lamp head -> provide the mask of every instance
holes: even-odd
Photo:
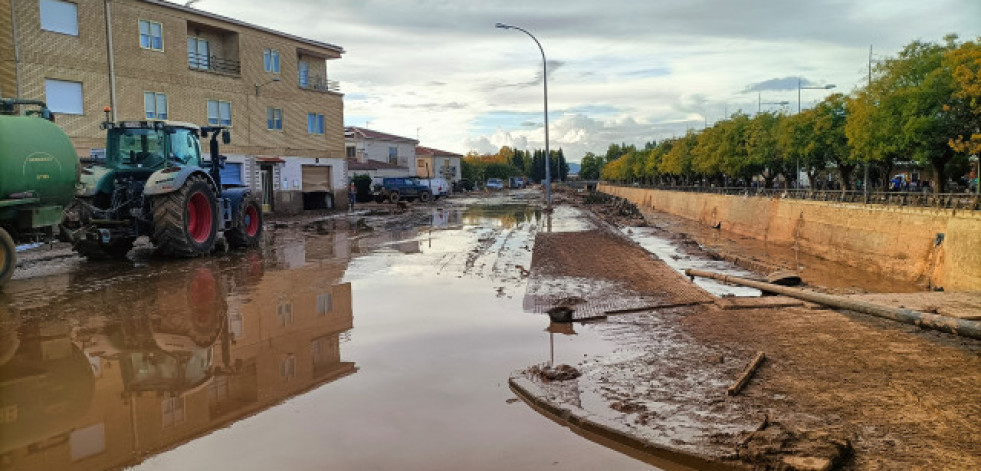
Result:
[[[826,89],[832,89],[836,87],[836,85],[834,84],[829,84],[824,87]]]
[[[502,23],[499,22],[495,24],[496,29],[497,28],[504,29],[511,29],[512,27],[512,26]]]

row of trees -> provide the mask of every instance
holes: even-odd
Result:
[[[780,174],[788,182],[795,180],[798,167],[813,182],[826,172],[836,172],[842,189],[850,189],[859,177],[855,170],[867,164],[879,175],[890,176],[898,163],[911,161],[920,166],[932,168],[937,191],[943,191],[948,180],[971,172],[968,156],[981,154],[981,41],[958,42],[956,36],[948,36],[943,43],[912,42],[897,56],[881,62],[875,67],[867,85],[849,95],[833,94],[814,107],[794,115],[778,113],[759,113],[754,116],[738,113],[701,131],[690,131],[683,136],[645,145],[644,149],[623,145],[612,145],[605,156],[585,155],[580,176],[590,178],[598,173],[601,178],[616,181],[637,181],[685,184],[704,179],[720,183],[737,179],[747,182],[759,177],[768,188]]]
[[[537,183],[545,179],[545,154],[543,150],[528,151],[516,150],[504,145],[496,154],[483,155],[471,152],[464,157],[461,170],[462,178],[475,182],[482,182],[490,178],[497,178],[506,179],[510,177],[525,176]],[[561,148],[556,151],[551,151],[550,168],[552,179],[564,181],[567,177],[569,168]]]

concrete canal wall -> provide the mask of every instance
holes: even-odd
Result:
[[[821,202],[751,196],[735,196],[667,191],[599,184],[598,191],[628,199],[642,210],[656,210],[711,225],[722,222],[722,230],[787,247],[796,246],[805,253],[895,278],[938,286],[950,291],[981,291],[981,214],[977,211],[960,211],[937,209]]]

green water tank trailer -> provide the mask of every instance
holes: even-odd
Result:
[[[9,280],[16,265],[15,242],[37,241],[53,235],[62,218],[63,208],[73,200],[80,170],[77,152],[65,132],[52,122],[52,115],[43,102],[31,100],[0,99],[0,286]],[[37,106],[39,110],[30,110],[22,115],[17,112],[17,107],[26,106]]]
[[[79,162],[76,151],[69,138],[61,128],[48,120],[32,117],[0,115],[0,200],[13,200],[29,198],[36,198],[36,205],[65,207],[74,197]]]

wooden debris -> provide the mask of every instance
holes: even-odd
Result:
[[[738,395],[748,382],[765,358],[764,352],[757,352],[757,354],[742,373],[736,382],[728,388],[727,393],[730,396]]]

